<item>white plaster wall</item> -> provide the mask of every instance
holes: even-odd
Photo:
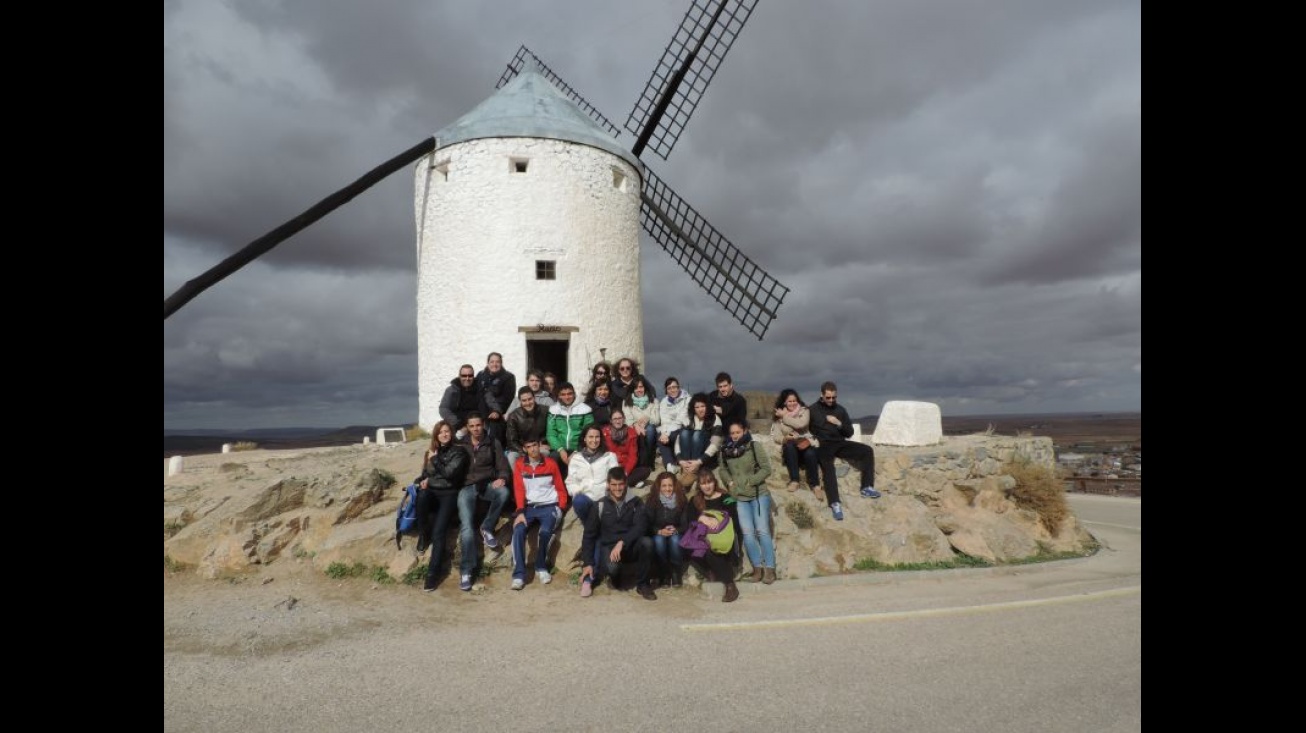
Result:
[[[524,384],[527,336],[518,328],[540,324],[579,327],[570,336],[569,373],[559,378],[582,382],[604,347],[609,361],[626,355],[644,361],[639,262],[640,178],[626,160],[595,148],[554,140],[527,138],[497,138],[468,141],[437,150],[415,167],[415,212],[417,220],[419,423],[427,428],[439,420],[438,403],[461,363],[470,363],[479,371],[492,350],[503,354],[505,367]],[[557,280],[535,280],[535,260],[556,260]],[[510,172],[514,157],[528,160],[527,173]],[[625,176],[624,191],[614,187],[614,168]],[[448,165],[447,179],[435,168]]]

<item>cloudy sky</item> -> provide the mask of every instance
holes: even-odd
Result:
[[[794,387],[810,402],[823,378],[834,379],[852,415],[876,414],[889,399],[935,401],[946,415],[1141,410],[1141,0],[761,0],[667,162],[646,152],[645,162],[749,256],[792,289],[763,343],[747,332],[646,238],[642,248],[647,372],[658,382],[673,372],[692,390],[708,388],[717,370],[730,370],[741,390]],[[485,98],[520,45],[527,45],[611,120],[622,125],[688,6],[688,0],[617,3],[594,0],[286,0],[164,1],[164,295],[467,112]],[[412,424],[417,416],[415,232],[411,173],[405,168],[196,298],[164,321],[165,429]]]

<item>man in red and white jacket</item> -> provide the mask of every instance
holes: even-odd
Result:
[[[522,440],[523,455],[515,462],[512,470],[515,503],[518,508],[514,514],[512,543],[514,563],[512,590],[520,590],[524,587],[527,574],[526,563],[526,536],[532,523],[539,523],[538,544],[535,566],[537,581],[547,585],[552,579],[549,569],[548,552],[552,538],[568,505],[569,495],[557,462],[542,453],[539,437],[531,435]]]

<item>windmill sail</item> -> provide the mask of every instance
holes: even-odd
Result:
[[[762,340],[779,307],[790,289],[760,268],[650,170],[646,169],[646,181],[642,195],[641,223],[646,232],[709,294],[749,331]]]
[[[757,0],[694,0],[627,119],[625,128],[638,139],[631,150],[639,157],[647,144],[655,154],[666,160],[709,84],[754,8]]]
[[[641,206],[641,226],[702,289],[761,341],[789,290],[747,257],[645,164]],[[625,125],[627,130],[639,137],[631,151],[637,158],[648,143],[665,160],[731,45],[756,4],[756,0],[694,0]],[[508,64],[496,87],[501,87],[520,73],[525,65],[531,64],[594,121],[616,136],[621,131],[523,44]]]

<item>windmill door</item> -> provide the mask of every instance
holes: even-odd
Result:
[[[550,372],[557,376],[558,383],[568,380],[568,359],[569,339],[565,337],[561,339],[545,339],[527,338],[527,370],[538,369],[543,372]]]

